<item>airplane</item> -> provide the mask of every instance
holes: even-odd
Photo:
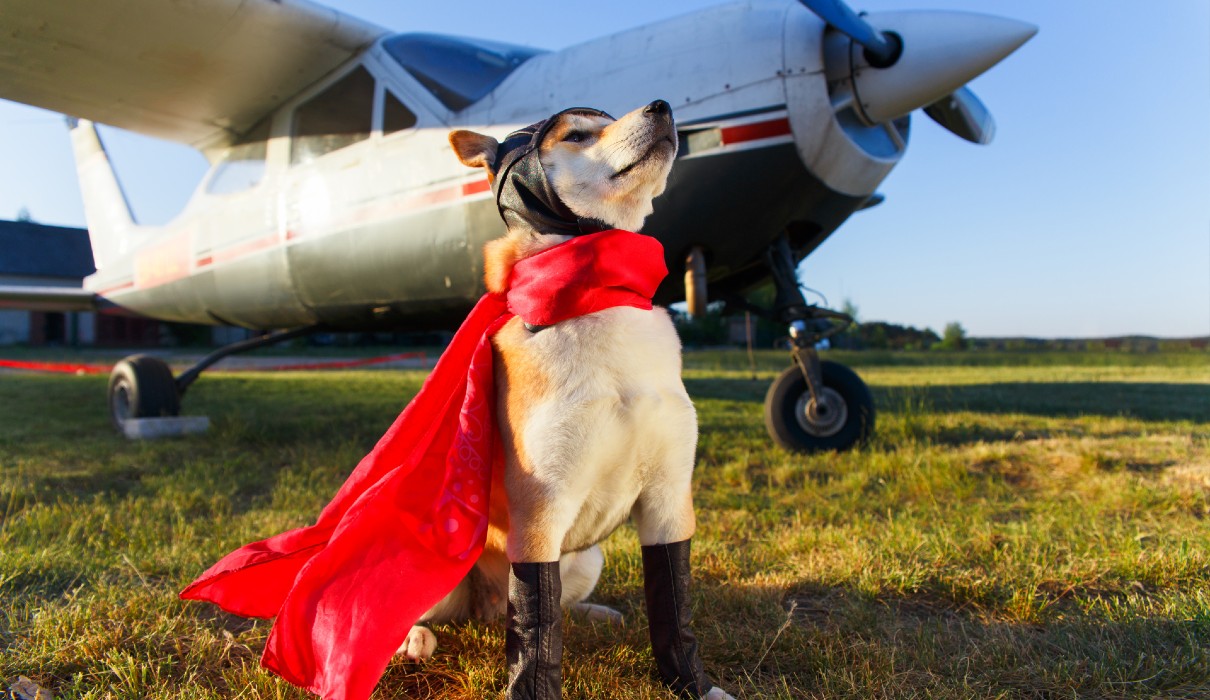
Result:
[[[7,33],[0,55],[0,97],[67,114],[97,271],[77,290],[0,287],[0,308],[101,309],[163,320],[281,330],[219,349],[178,377],[159,359],[138,355],[119,362],[109,379],[109,407],[114,423],[179,414],[182,396],[201,372],[226,355],[323,330],[454,328],[483,292],[482,247],[505,232],[487,179],[459,164],[446,140],[449,130],[466,127],[499,137],[568,107],[589,105],[618,115],[659,98],[672,104],[681,149],[667,186],[642,230],[664,244],[670,274],[655,296],[658,304],[685,301],[691,313],[701,313],[708,299],[725,302],[727,312],[752,311],[786,325],[791,339],[791,365],[771,385],[765,400],[765,423],[774,442],[791,451],[846,449],[865,441],[874,430],[874,406],[865,382],[845,366],[818,358],[816,345],[853,319],[805,301],[795,267],[854,213],[881,202],[877,187],[906,153],[912,113],[918,109],[964,140],[986,145],[995,133],[992,115],[965,85],[1030,40],[1038,28],[1020,21],[965,12],[901,11],[859,15],[839,0],[752,0],[725,4],[554,51],[434,34],[396,33],[305,0],[211,0],[201,3],[0,0],[0,23]],[[185,209],[166,226],[137,226],[95,127],[97,122],[194,146],[206,155],[211,167]],[[772,308],[757,308],[745,295],[771,281],[777,291]]]

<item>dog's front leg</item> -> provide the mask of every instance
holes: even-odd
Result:
[[[645,546],[641,547],[644,572],[644,589],[653,654],[660,677],[673,691],[682,697],[695,699],[705,697],[714,685],[705,674],[698,650],[698,643],[690,627],[691,618],[689,554],[691,541],[687,539],[678,542]]]
[[[734,700],[729,694],[714,685],[704,671],[696,638],[691,630],[690,567],[690,539],[696,528],[690,490],[686,479],[681,485],[680,494],[674,496],[665,491],[646,493],[641,497],[634,514],[640,537],[644,576],[644,591],[653,653],[660,679],[681,697],[710,700]]]
[[[560,605],[561,593],[561,581],[558,561],[538,563],[513,563],[510,572],[506,637],[506,653],[509,672],[509,679],[506,696],[507,700],[556,700],[561,697],[562,616]]]

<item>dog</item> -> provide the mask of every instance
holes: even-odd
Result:
[[[498,423],[506,457],[504,471],[493,476],[486,543],[480,559],[464,580],[413,627],[398,652],[414,662],[428,660],[438,646],[431,624],[508,616],[509,698],[558,697],[562,618],[554,602],[593,619],[621,622],[619,612],[585,602],[598,581],[604,560],[599,543],[631,517],[643,548],[645,585],[654,654],[661,679],[683,697],[721,700],[731,697],[706,678],[689,625],[688,544],[696,528],[691,489],[697,435],[696,412],[681,379],[681,344],[666,310],[617,306],[541,328],[528,327],[520,317],[514,317],[493,336]],[[507,234],[485,246],[485,284],[490,293],[504,293],[515,263],[571,239],[585,221],[600,229],[639,230],[665,186],[679,145],[670,105],[660,99],[616,119],[595,109],[566,110],[504,141],[467,130],[452,131],[448,140],[462,164],[486,170],[506,222]],[[545,180],[528,185],[547,192],[545,201],[509,205],[500,167],[528,141],[529,172]]]

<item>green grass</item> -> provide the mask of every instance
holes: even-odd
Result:
[[[758,352],[755,381],[743,352],[699,352],[687,356],[686,381],[698,407],[702,432],[696,476],[695,623],[709,673],[740,698],[921,698],[1210,697],[1210,364],[1204,355],[1102,353],[832,354],[858,368],[873,390],[880,413],[876,440],[859,452],[800,457],[771,448],[760,417],[767,381],[787,363],[783,353]],[[64,698],[308,698],[256,666],[269,626],[177,600],[174,593],[225,552],[241,544],[309,521],[421,383],[420,371],[365,372],[207,375],[190,390],[186,412],[211,416],[214,428],[206,435],[152,443],[130,443],[112,434],[103,408],[105,378],[0,374],[0,681],[27,675]],[[638,542],[625,527],[606,542],[607,567],[594,600],[622,609],[628,624],[620,630],[566,621],[565,698],[670,698],[655,682],[645,633]],[[497,695],[505,682],[502,623],[439,628],[439,654],[425,668],[395,662],[380,685],[378,697],[482,698]]]

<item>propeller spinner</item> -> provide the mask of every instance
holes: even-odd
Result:
[[[1013,20],[965,12],[890,12],[867,16],[858,15],[840,0],[799,0],[834,29],[848,37],[842,56],[829,56],[836,63],[828,73],[839,70],[848,77],[851,105],[867,125],[885,124],[918,108],[943,127],[972,143],[989,144],[996,128],[989,111],[965,84],[1005,58],[1036,34],[1037,26]]]

